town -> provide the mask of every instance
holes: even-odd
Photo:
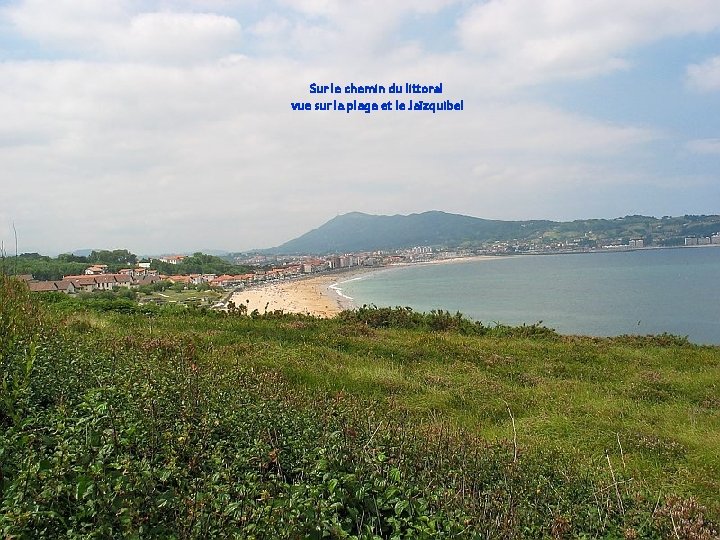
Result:
[[[165,296],[162,292],[166,286],[174,286],[177,290],[201,289],[219,292],[218,299],[233,292],[272,283],[323,274],[338,273],[359,268],[377,268],[395,265],[435,262],[477,256],[531,255],[650,249],[657,249],[661,246],[647,246],[643,238],[619,239],[607,242],[588,241],[586,237],[572,240],[555,242],[500,241],[487,243],[479,247],[450,249],[424,246],[393,250],[338,254],[321,257],[311,255],[287,256],[255,253],[228,255],[224,259],[233,261],[226,267],[243,268],[243,273],[193,272],[188,272],[182,262],[198,256],[211,257],[203,254],[187,255],[167,255],[143,259],[128,267],[111,269],[108,264],[89,263],[82,273],[64,275],[59,279],[38,279],[31,273],[19,274],[33,292],[59,292],[70,294],[127,289],[135,289],[158,293],[154,300],[160,303]],[[720,242],[720,232],[710,236],[685,237],[683,245],[675,247],[718,246]],[[225,308],[226,302],[214,302],[214,307]],[[126,259],[133,262],[135,256],[124,250],[118,250],[132,255]],[[218,257],[211,258],[219,261],[224,260]]]

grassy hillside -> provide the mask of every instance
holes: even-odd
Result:
[[[366,309],[331,320],[273,314],[256,318],[191,310],[146,308],[104,303],[102,313],[64,297],[39,305],[20,284],[0,278],[0,349],[2,356],[0,395],[0,535],[4,537],[123,536],[197,538],[235,535],[250,538],[425,538],[450,537],[530,538],[578,536],[616,538],[713,538],[711,520],[720,515],[720,348],[693,346],[675,337],[598,339],[562,337],[541,327],[488,328],[445,313],[422,315],[403,310]]]

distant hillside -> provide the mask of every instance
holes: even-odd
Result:
[[[269,251],[277,253],[318,253],[370,251],[396,249],[417,246],[455,246],[468,242],[484,242],[516,237],[547,229],[554,222],[548,221],[511,221],[489,220],[437,211],[431,211],[418,214],[386,216],[382,215],[371,215],[358,212],[349,213],[335,217],[320,227]]]
[[[638,215],[612,219],[594,219],[559,222],[544,220],[516,221],[490,220],[438,211],[431,211],[418,214],[386,216],[353,212],[335,217],[321,226],[266,252],[282,254],[319,254],[400,249],[417,246],[452,247],[477,247],[485,243],[498,241],[547,243],[580,241],[589,247],[607,242],[637,238],[645,239],[646,245],[682,245],[684,236],[708,236],[720,230],[720,216],[687,216],[658,218]]]
[[[93,251],[99,251],[99,249],[79,249],[72,251],[72,255],[80,257],[86,257],[90,255]]]

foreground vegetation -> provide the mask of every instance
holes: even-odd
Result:
[[[623,538],[714,538],[720,506],[719,348],[694,346],[675,337],[596,339],[562,337],[542,327],[486,327],[446,313],[417,314],[405,309],[364,309],[330,320],[278,314],[250,317],[176,307],[137,306],[124,299],[93,304],[51,295],[41,306],[20,282],[0,277],[0,536],[9,538],[82,537],[410,538],[465,537],[499,538],[586,537]]]

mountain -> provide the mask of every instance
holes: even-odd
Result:
[[[634,215],[609,219],[590,219],[561,222],[544,220],[514,221],[490,220],[438,211],[430,211],[418,214],[386,216],[355,212],[337,216],[323,225],[277,247],[262,251],[271,254],[323,254],[402,249],[417,246],[448,247],[476,247],[496,241],[519,243],[545,249],[561,244],[588,247],[622,243],[627,244],[630,239],[643,239],[645,245],[666,246],[683,245],[685,237],[704,237],[708,242],[711,235],[720,233],[720,215],[687,215],[675,217],[665,216],[659,218],[648,216]]]
[[[453,247],[465,243],[478,243],[512,238],[525,237],[547,229],[555,223],[550,221],[510,221],[490,220],[438,211],[429,211],[418,214],[386,216],[354,212],[337,216],[323,225],[281,245],[266,251],[281,254],[302,254],[312,253],[319,254],[400,249],[417,246],[440,246]]]
[[[99,249],[79,249],[72,251],[72,255],[80,257],[86,257],[90,255],[93,251],[99,251]]]

